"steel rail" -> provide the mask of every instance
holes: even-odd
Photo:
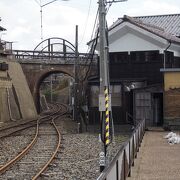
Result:
[[[51,114],[45,115],[41,117],[40,117],[37,119],[34,119],[27,122],[23,122],[19,124],[16,124],[12,126],[8,127],[2,127],[2,129],[0,129],[0,133],[2,133],[15,128],[19,128],[21,129],[18,129],[18,130],[8,133],[8,135],[0,135],[0,139],[8,136],[12,134],[26,129],[31,127],[36,126],[37,122],[38,119],[42,119],[46,118],[47,117],[53,115],[53,113],[56,113],[55,109],[54,108],[53,106],[50,107],[53,107],[52,109],[49,110],[49,114],[50,112]],[[56,104],[54,104],[54,105],[58,105]],[[26,127],[22,127],[24,126],[26,126]],[[54,111],[52,110],[53,109],[54,109]],[[53,105],[51,104],[49,104],[51,105]],[[21,128],[19,127],[21,127],[23,128]]]
[[[60,104],[61,106],[61,111],[63,106],[65,108],[63,112],[61,112],[61,114],[53,118],[52,123],[54,127],[56,130],[58,137],[58,141],[57,146],[54,152],[51,157],[48,161],[41,169],[32,179],[32,180],[36,180],[37,178],[41,176],[41,175],[48,167],[56,156],[60,147],[61,141],[61,135],[59,130],[54,121],[61,116],[62,116],[67,113],[68,110],[66,105],[64,104]]]
[[[41,176],[41,175],[48,167],[54,159],[56,156],[60,147],[61,141],[61,135],[59,130],[57,126],[54,121],[58,118],[62,116],[67,113],[68,109],[67,111],[67,106],[64,104],[60,104],[61,110],[63,110],[62,106],[63,107],[66,109],[62,112],[61,113],[61,114],[53,118],[52,123],[54,127],[56,130],[58,137],[58,141],[57,146],[54,152],[51,157],[48,161],[41,169],[32,179],[32,180],[36,180],[37,178]]]
[[[52,113],[53,114],[47,115],[37,120],[36,129],[36,133],[33,139],[28,146],[25,146],[27,147],[23,150],[15,157],[9,161],[4,165],[3,164],[0,168],[0,174],[2,174],[4,172],[14,164],[25,156],[27,152],[31,149],[37,140],[38,135],[39,131],[39,124],[45,121],[44,119],[44,121],[40,122],[40,120],[47,118],[46,121],[50,120],[52,117],[50,116],[52,116],[59,112],[60,111],[60,107],[59,109]]]
[[[34,120],[30,120],[30,121],[19,124],[16,124],[12,126],[6,127],[0,127],[3,129],[0,129],[0,132],[6,131],[11,129],[14,128],[15,128],[26,125],[30,123],[34,123],[34,122],[38,120],[36,119],[32,119]]]
[[[32,127],[36,126],[37,122],[36,124],[37,120],[34,120],[32,124],[32,122],[28,124],[27,122],[27,124],[19,125],[14,126],[7,129],[0,130],[0,132],[3,134],[1,135],[0,133],[0,139],[7,137],[8,137],[13,134],[24,130]],[[12,129],[13,131],[11,132],[7,132]],[[15,128],[20,128],[15,130],[14,130]],[[3,133],[4,130],[4,135]],[[21,126],[23,127],[20,127]]]
[[[60,115],[58,116],[56,116],[52,121],[52,123],[53,125],[56,130],[58,137],[58,141],[57,146],[54,152],[51,157],[48,161],[41,169],[32,179],[32,180],[36,180],[40,175],[41,177],[41,175],[48,167],[53,160],[57,154],[60,147],[61,141],[61,135],[59,130],[58,129],[58,128],[55,123],[54,120],[60,116],[62,116]]]
[[[37,120],[39,119],[41,120],[47,118],[49,116],[53,115],[54,113],[58,113],[56,111],[54,112],[51,110],[48,112],[52,114],[49,115],[45,115],[42,117],[38,117],[40,118],[36,119],[20,124],[17,124],[13,126],[9,127],[6,127],[0,130],[0,139],[7,137],[13,134],[29,128],[36,126],[37,122]],[[14,131],[10,132],[7,131],[11,131],[12,128],[13,130]],[[14,130],[14,128],[19,128],[16,130]],[[3,134],[4,131],[4,136]]]
[[[33,139],[29,145],[14,158],[12,159],[0,168],[0,173],[3,173],[5,171],[16,162],[22,158],[30,149],[34,144],[36,142],[39,130],[39,122],[37,122],[36,131],[35,137]]]

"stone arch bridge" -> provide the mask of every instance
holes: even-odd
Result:
[[[40,85],[43,80],[44,79],[51,74],[58,73],[63,73],[68,75],[72,77],[73,78],[75,77],[74,73],[76,57],[70,57],[66,58],[57,56],[54,59],[51,55],[51,57],[39,57],[38,59],[28,58],[27,59],[27,55],[18,55],[17,57],[16,55],[16,60],[20,63],[27,80],[27,82],[29,86],[31,92],[38,112],[40,111],[40,103],[39,99],[40,95],[39,88],[40,90]],[[91,75],[95,75],[97,71],[96,66],[97,62],[97,58],[90,58],[90,59],[84,56],[80,56],[78,59],[77,66],[77,75],[78,79],[83,79],[86,75],[87,71],[89,71],[88,75],[86,79]]]
[[[95,75],[97,71],[96,68],[97,61],[97,57],[91,54],[79,53],[76,47],[70,42],[62,38],[53,37],[53,38],[46,39],[37,45],[33,51],[29,51],[13,50],[13,55],[15,58],[21,65],[25,75],[31,92],[34,99],[35,104],[38,111],[40,106],[39,99],[39,95],[40,97],[39,91],[40,85],[44,78],[51,74],[56,73],[63,73],[75,78],[75,74],[74,73],[76,68],[76,78],[79,79],[83,79],[83,78],[87,79],[87,71],[89,75]]]

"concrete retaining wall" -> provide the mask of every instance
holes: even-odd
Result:
[[[7,122],[13,120],[27,120],[37,118],[37,114],[33,99],[30,91],[24,74],[20,65],[16,62],[10,61],[6,59],[0,59],[0,62],[5,62],[9,65],[9,69],[5,72],[1,71],[0,76],[0,122]]]

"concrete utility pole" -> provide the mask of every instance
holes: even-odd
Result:
[[[111,111],[111,98],[109,94],[109,88],[110,84],[109,80],[108,59],[108,50],[109,52],[107,40],[108,37],[106,36],[107,32],[106,21],[106,4],[111,3],[126,1],[127,0],[114,0],[110,1],[104,0],[99,0],[99,30],[100,56],[100,83],[99,102],[99,106],[101,126],[102,127],[101,132],[101,139],[103,143],[104,147],[101,153],[100,154],[100,171],[102,172],[105,167],[107,164],[107,146],[109,145],[110,141],[110,129],[109,131],[110,123],[110,116],[109,112]]]
[[[104,147],[101,153],[100,154],[100,171],[102,172],[106,165],[107,147],[110,142],[109,134],[110,136],[109,129],[109,89],[108,76],[109,76],[107,67],[108,61],[108,48],[106,36],[106,14],[105,1],[103,0],[99,0],[99,30],[100,54],[100,85],[99,102],[99,106],[101,126],[102,127],[101,132],[101,138],[104,145]]]

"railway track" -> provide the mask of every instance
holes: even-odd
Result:
[[[26,122],[22,124],[17,124],[13,126],[4,128],[0,130],[0,139],[7,137],[11,135],[16,132],[19,132],[26,129],[31,127],[36,126],[37,122],[37,120],[31,120],[33,121]]]
[[[37,122],[37,120],[42,119],[43,119],[49,116],[50,113],[51,114],[53,114],[53,106],[51,105],[50,104],[51,110],[47,112],[49,114],[48,115],[42,115],[44,116],[37,118],[39,119],[35,119],[25,122],[13,122],[13,125],[8,127],[4,127],[0,129],[0,139],[1,139],[8,136],[12,135],[14,133],[19,132],[26,129],[31,127],[36,126]]]
[[[41,179],[56,180],[73,179],[92,180],[96,179],[99,175],[99,153],[101,149],[101,143],[98,143],[98,134],[90,133],[86,133],[78,134],[78,124],[69,117],[67,116],[61,117],[66,112],[66,108],[62,106],[60,107],[61,111],[57,112],[57,107],[58,106],[54,105],[55,109],[52,111],[56,112],[53,116],[55,118],[54,122],[60,131],[61,133],[61,141],[60,148],[58,148],[58,138],[56,130],[52,122],[52,118],[42,120],[39,125],[39,131],[37,140],[30,150],[19,160],[13,164],[8,168],[4,172],[0,173],[0,180],[14,180]],[[1,162],[7,162],[7,155],[12,154],[9,160],[18,153],[18,149],[22,150],[34,138],[36,127],[32,127],[22,131],[18,131],[15,135],[4,138],[0,143],[1,148],[0,151],[0,168],[5,164]],[[111,157],[116,154],[117,149],[119,149],[119,145],[126,140],[128,136],[117,135],[116,143],[110,145],[109,150]],[[7,149],[6,153],[2,152]],[[59,115],[61,116],[60,118],[56,117]],[[14,149],[17,150],[14,154]],[[58,150],[56,155],[55,150]],[[8,149],[10,152],[9,154]]]
[[[38,120],[42,120],[47,118],[53,115],[54,114],[56,114],[58,109],[58,105],[54,104],[50,104],[50,110],[43,115],[44,116],[37,118],[39,119],[35,119],[27,122],[18,123],[12,126],[3,128],[4,129],[0,129],[0,139],[11,135],[17,132],[19,132],[26,129],[31,127],[36,126]]]
[[[55,122],[60,116],[64,115],[67,111],[67,107],[61,104],[59,107],[59,105],[55,105],[51,114],[41,118],[37,120],[36,129],[36,133],[30,144],[15,157],[0,167],[0,171],[1,177],[4,176],[4,178],[26,179],[36,179],[41,176],[42,176],[44,171],[51,165],[51,163],[56,156],[60,147],[61,139],[61,135],[57,127]],[[12,177],[13,175],[18,176],[16,177]],[[11,169],[9,168],[12,167]]]

